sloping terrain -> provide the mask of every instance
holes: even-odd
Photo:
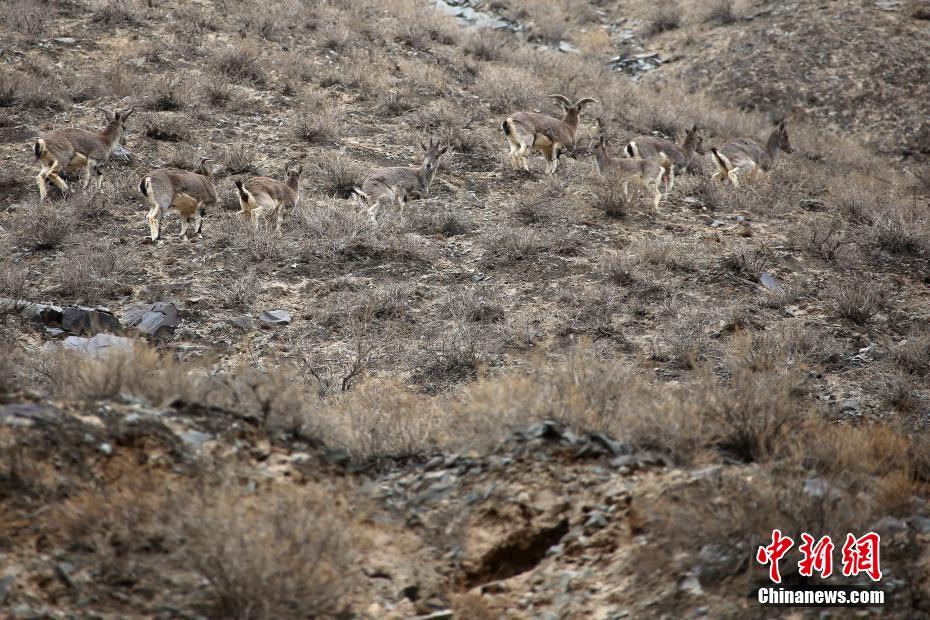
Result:
[[[750,557],[776,526],[789,534],[881,531],[888,605],[862,613],[902,618],[926,616],[930,397],[930,222],[926,184],[900,156],[918,159],[920,138],[907,153],[893,146],[920,129],[926,104],[921,23],[905,11],[873,13],[872,3],[755,4],[736,7],[752,17],[714,26],[685,11],[677,27],[646,35],[657,15],[643,3],[491,2],[476,7],[515,25],[516,31],[478,30],[421,2],[147,3],[17,0],[3,13],[0,58],[0,317],[0,490],[0,601],[17,617],[403,618],[448,612],[462,618],[771,617],[750,595],[767,575]],[[597,177],[589,151],[598,117],[608,129],[613,153],[638,133],[679,134],[697,122],[709,147],[743,134],[765,140],[771,113],[786,114],[794,153],[782,154],[772,174],[735,190],[700,174],[683,175],[656,212],[644,195],[625,201],[618,183]],[[61,126],[103,127],[99,108],[133,108],[124,147],[106,168],[101,191],[74,189],[38,205],[32,144],[39,132]],[[177,307],[182,323],[147,340],[119,328],[136,346],[95,357],[62,349],[61,320],[35,324],[28,304],[105,307],[124,322],[132,307],[166,301]],[[557,113],[548,93],[599,99],[583,113],[576,146],[552,176],[511,170],[499,122],[519,108]],[[209,156],[221,204],[206,215],[202,240],[179,241],[177,215],[169,213],[162,243],[148,243],[138,179],[158,166],[193,168]],[[428,196],[373,222],[351,192],[373,166],[416,165],[427,136],[451,145]],[[287,163],[303,163],[300,207],[285,216],[283,235],[253,230],[238,219],[233,180],[261,174],[280,178]],[[681,56],[631,80],[604,61],[625,52],[626,33]],[[769,32],[808,33],[803,61],[747,46]],[[856,54],[881,54],[888,79],[881,102],[852,70]],[[855,41],[827,28],[841,14]],[[262,320],[269,309],[288,313],[286,325]],[[579,53],[555,51],[564,40]]]

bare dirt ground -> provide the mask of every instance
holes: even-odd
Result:
[[[750,560],[776,527],[792,535],[880,531],[887,605],[860,614],[906,618],[927,616],[929,514],[930,224],[926,168],[928,25],[907,2],[886,11],[871,3],[733,3],[490,2],[472,5],[516,30],[480,30],[420,2],[155,3],[15,0],[0,20],[0,209],[0,608],[15,618],[410,618],[551,618],[836,616],[849,610],[764,609],[753,598],[768,573]],[[782,155],[772,175],[736,189],[711,182],[712,163],[702,158],[703,174],[683,175],[656,212],[645,195],[626,202],[617,183],[596,177],[589,148],[601,118],[617,157],[626,138],[646,132],[674,136],[697,122],[709,147],[741,135],[763,140],[780,116],[786,116],[794,153]],[[102,128],[102,108],[133,108],[123,150],[105,167],[102,190],[56,192],[39,205],[32,145],[37,134],[56,127]],[[60,348],[68,333],[24,319],[22,302],[107,308],[119,319],[134,305],[169,302],[179,310],[181,324],[148,339],[119,328],[136,346],[95,359]],[[516,109],[558,112],[549,93],[599,99],[583,113],[576,144],[555,175],[511,170],[499,122]],[[194,168],[209,156],[220,205],[206,214],[202,240],[179,241],[177,214],[168,214],[162,243],[148,243],[138,179],[156,167]],[[419,164],[421,138],[450,145],[429,195],[373,223],[350,192],[374,166]],[[283,235],[239,221],[233,181],[260,174],[279,178],[290,162],[303,163],[300,205],[285,215]],[[606,61],[641,50],[666,59],[656,69],[624,75]],[[797,574],[796,561],[781,565],[789,585],[821,584]],[[289,313],[286,326],[261,320],[270,309]],[[866,583],[836,575],[830,584]]]

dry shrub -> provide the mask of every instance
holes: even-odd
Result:
[[[89,401],[98,401],[112,399],[124,394],[143,399],[153,406],[161,406],[166,402],[179,397],[194,401],[199,398],[199,379],[191,373],[192,367],[175,364],[169,359],[162,359],[155,350],[140,345],[131,350],[111,350],[98,359],[91,359],[79,353],[66,350],[54,350],[43,353],[39,360],[39,373],[47,382],[45,388],[57,397]]]
[[[746,560],[758,545],[768,544],[775,528],[798,541],[801,532],[832,536],[834,540],[844,540],[846,533],[869,527],[877,519],[890,515],[905,516],[913,513],[916,472],[926,465],[926,452],[919,442],[884,424],[858,428],[829,424],[817,418],[809,418],[784,440],[783,459],[767,468],[753,467],[751,476],[740,470],[717,470],[709,469],[643,503],[637,512],[650,543],[639,547],[649,553],[638,553],[640,579],[649,580],[651,569],[659,565],[678,574],[697,572],[704,586],[741,573],[748,567]],[[688,523],[704,523],[700,529],[687,528]],[[782,564],[783,573],[795,571]]]
[[[729,25],[734,23],[739,19],[734,9],[733,0],[713,0],[707,13],[706,20],[712,22],[722,25]]]
[[[97,23],[109,26],[127,26],[134,25],[140,22],[141,17],[140,12],[140,8],[136,0],[104,0],[97,3],[96,7],[93,13],[92,20]]]
[[[6,27],[10,30],[21,34],[31,39],[40,39],[45,35],[48,25],[49,9],[47,5],[37,0],[16,0],[6,5],[0,18]]]
[[[190,107],[194,98],[193,86],[187,81],[177,76],[160,76],[154,80],[148,83],[143,101],[146,109],[154,111],[178,111]]]
[[[286,2],[277,2],[273,3],[263,3],[254,5],[252,9],[245,12],[243,19],[243,27],[268,41],[279,41],[282,37],[282,33],[286,32],[293,23],[293,15],[297,8],[294,4]]]
[[[505,230],[488,231],[482,237],[482,246],[486,248],[485,262],[489,264],[507,265],[537,256],[545,250],[545,246],[539,235],[530,230],[523,230],[503,229]]]
[[[390,87],[390,67],[386,65],[384,59],[376,54],[370,49],[353,49],[347,54],[343,56],[338,64],[325,65],[319,73],[319,82],[322,87],[341,85],[354,89],[362,99],[370,99],[378,96]]]
[[[918,392],[919,386],[914,376],[898,369],[891,369],[885,372],[879,371],[875,372],[873,377],[869,384],[869,389],[880,399],[883,404],[903,412],[909,411],[915,408],[918,401]]]
[[[258,295],[259,281],[255,269],[250,269],[244,272],[238,272],[227,277],[222,289],[223,293],[223,299],[227,307],[243,310],[250,309]]]
[[[733,369],[727,385],[700,390],[689,403],[695,415],[704,421],[707,443],[720,453],[743,462],[755,462],[778,458],[793,442],[792,438],[807,414],[798,399],[799,378],[787,373],[758,373],[744,367]]]
[[[593,183],[593,193],[591,206],[601,211],[609,218],[622,218],[626,216],[629,211],[630,203],[623,191],[623,183],[615,177],[599,177]]]
[[[431,210],[425,211],[419,210],[408,215],[408,220],[412,228],[424,235],[438,235],[446,238],[466,234],[476,229],[478,225],[466,214],[454,211],[437,211]]]
[[[650,37],[665,32],[677,29],[681,26],[681,7],[673,0],[660,0],[653,8],[647,20],[644,33],[645,36]]]
[[[502,59],[504,55],[506,47],[511,41],[510,37],[491,29],[484,28],[468,32],[463,47],[464,51],[475,58],[482,61],[493,61]]]
[[[909,333],[905,339],[894,346],[890,350],[890,358],[900,370],[910,375],[925,376],[930,372],[930,330],[915,328]]]
[[[64,245],[70,237],[73,231],[72,214],[65,202],[50,202],[40,206],[30,206],[17,211],[11,223],[11,234],[10,239],[13,245],[25,251],[49,251],[57,249]],[[50,184],[49,195],[59,190]]]
[[[636,274],[640,269],[641,263],[639,257],[635,254],[626,252],[611,250],[606,250],[601,256],[599,260],[599,271],[611,282],[620,286],[628,287],[634,285],[638,281]]]
[[[839,218],[832,218],[825,222],[819,220],[815,218],[809,218],[800,231],[800,243],[812,254],[829,262],[834,262],[841,258],[849,258],[852,248],[857,245],[858,240]]]
[[[244,44],[223,49],[215,54],[212,61],[214,69],[222,76],[236,83],[250,83],[260,87],[264,82],[264,72],[259,61],[261,56],[259,50],[253,46]]]
[[[564,184],[550,177],[535,183],[525,185],[517,197],[514,213],[518,220],[526,224],[534,224],[550,222],[558,217],[564,208]]]
[[[747,560],[759,546],[771,543],[772,529],[778,529],[798,542],[803,531],[818,536],[828,534],[835,540],[843,540],[847,532],[861,530],[867,511],[860,506],[856,497],[840,493],[825,483],[809,482],[803,469],[797,468],[774,471],[753,469],[752,475],[739,470],[705,470],[687,481],[676,484],[638,506],[636,516],[646,541],[635,549],[636,578],[644,588],[655,581],[657,575],[670,573],[678,577],[697,575],[704,587],[725,582],[732,577],[743,574],[751,564]],[[796,566],[781,562],[782,575],[786,578],[797,570]]]
[[[333,401],[326,417],[346,421],[339,443],[354,459],[364,463],[380,463],[386,460],[424,455],[434,450],[444,431],[444,421],[440,416],[431,414],[435,405],[424,397],[412,394],[400,385],[388,382],[373,381],[361,385],[347,397]]]
[[[145,116],[142,122],[144,134],[148,137],[155,140],[170,142],[182,142],[187,140],[190,136],[190,127],[185,121],[183,116],[173,113],[150,113]]]
[[[781,364],[781,368],[802,370],[807,368],[830,367],[840,362],[843,354],[843,348],[840,342],[824,329],[815,325],[808,325],[798,321],[780,323],[761,332],[742,335],[742,339],[737,340],[731,352],[743,363],[753,370],[770,371],[777,369],[776,365]]]
[[[538,93],[545,91],[535,74],[524,68],[510,65],[505,66],[493,64],[482,66],[475,85],[475,92],[490,105],[491,111],[496,114],[509,113],[524,109],[532,110],[531,104],[538,101]]]
[[[305,239],[301,248],[302,255],[306,258],[313,255],[318,255],[331,259],[344,253],[349,247],[353,246],[371,225],[370,220],[356,206],[333,199],[318,202],[314,205],[309,205],[306,201],[299,206],[298,213],[301,230],[305,232]]]
[[[342,115],[334,104],[318,93],[311,93],[305,103],[295,115],[294,124],[295,137],[311,144],[322,144],[331,142],[339,136],[343,120]]]
[[[884,308],[886,303],[886,292],[882,286],[876,282],[865,279],[850,282],[832,289],[830,296],[832,298],[837,316],[849,320],[858,325],[863,325]]]
[[[71,489],[71,496],[51,510],[54,536],[92,552],[100,575],[152,576],[151,566],[142,559],[158,550],[159,569],[203,579],[213,617],[258,620],[343,617],[346,609],[345,597],[355,584],[357,555],[366,549],[367,541],[360,518],[349,513],[350,498],[337,487],[263,485],[258,491],[225,483],[196,472],[193,483],[136,469],[108,483],[85,489]],[[168,588],[163,593],[168,602],[177,595],[176,604],[190,604],[190,593]],[[359,508],[357,499],[350,500],[355,515]]]
[[[361,188],[365,178],[360,167],[342,155],[332,156],[317,162],[321,169],[321,189],[326,195],[345,199],[355,195],[354,188]]]
[[[667,270],[690,271],[695,267],[691,258],[695,253],[697,248],[677,241],[670,241],[659,239],[649,239],[647,240],[637,240],[630,244],[628,252],[638,257],[644,263]]]
[[[466,288],[451,292],[441,304],[445,315],[461,323],[496,323],[504,320],[504,310],[501,295],[498,291],[475,288]]]
[[[186,541],[182,551],[190,566],[206,579],[217,616],[242,620],[263,620],[340,617],[345,607],[344,598],[356,577],[354,570],[356,552],[362,542],[353,527],[357,520],[350,517],[345,501],[330,490],[295,487],[248,493],[230,487],[201,498],[191,498],[191,505],[184,509],[181,518]]]
[[[80,248],[77,252],[68,255],[59,262],[52,281],[57,283],[56,292],[63,299],[87,305],[99,305],[133,289],[126,281],[137,272],[139,265],[138,257],[109,244],[97,244]]]
[[[461,327],[454,330],[432,335],[423,341],[418,355],[412,366],[412,381],[423,386],[427,391],[436,392],[449,383],[463,381],[474,377],[481,366],[491,361],[491,356],[487,346],[482,340],[477,330],[470,327]]]
[[[258,170],[255,165],[255,161],[256,153],[254,147],[241,143],[226,147],[221,158],[221,162],[227,175],[250,174],[258,174]]]
[[[898,204],[882,205],[872,214],[869,232],[874,242],[877,247],[892,254],[907,255],[920,255],[930,249],[930,222],[922,209],[908,208]]]
[[[393,5],[392,12],[397,19],[389,25],[389,36],[395,40],[416,50],[429,50],[433,42],[445,45],[453,45],[457,43],[460,37],[460,27],[450,18],[440,13],[434,7],[418,5],[404,1],[396,2],[389,3]]]

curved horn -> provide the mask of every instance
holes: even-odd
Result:
[[[113,120],[115,116],[114,113],[108,110],[101,107],[97,107],[96,109],[104,114],[107,119],[109,120]]]
[[[582,108],[585,104],[592,103],[599,103],[595,98],[586,97],[579,100],[575,103],[575,107]]]
[[[133,113],[135,108],[133,107],[122,113],[121,116],[122,120],[126,121],[125,120],[129,115]]]
[[[559,94],[550,94],[549,97],[554,99],[566,106],[571,107],[571,102],[566,96]]]

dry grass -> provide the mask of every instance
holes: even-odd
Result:
[[[89,306],[103,305],[132,290],[128,283],[139,267],[139,258],[106,244],[84,246],[61,261],[51,281],[57,283],[56,294]]]
[[[92,108],[132,102],[146,109],[128,129],[133,166],[107,176],[104,192],[81,192],[36,211],[34,182],[0,182],[16,211],[3,214],[0,296],[120,306],[197,272],[179,342],[220,342],[221,358],[183,361],[147,348],[90,361],[57,352],[25,358],[40,335],[9,319],[0,352],[0,390],[28,389],[67,402],[137,402],[157,409],[175,401],[224,408],[237,432],[270,432],[276,441],[320,439],[358,464],[390,465],[439,452],[491,450],[518,428],[551,419],[664,455],[696,480],[668,504],[641,502],[649,551],[666,570],[690,570],[702,547],[733,539],[726,578],[744,571],[746,552],[773,523],[789,529],[823,522],[831,528],[884,513],[908,516],[917,481],[930,479],[930,449],[903,426],[925,424],[930,351],[919,323],[929,233],[923,196],[873,178],[876,155],[790,120],[797,153],[779,163],[769,182],[737,190],[685,175],[659,216],[623,198],[618,182],[596,178],[584,151],[597,113],[609,119],[617,140],[654,130],[673,137],[697,121],[715,144],[739,135],[763,137],[770,126],[761,115],[738,112],[668,84],[660,90],[615,78],[586,52],[606,58],[618,34],[603,27],[613,8],[550,0],[491,5],[527,26],[526,38],[551,45],[568,39],[586,53],[560,54],[501,31],[468,30],[413,3],[278,3],[256,7],[233,1],[220,12],[113,2],[66,23],[84,38],[107,29],[131,38],[164,13],[185,24],[163,42],[155,29],[128,41],[126,59],[98,71],[36,45],[0,79],[4,157],[28,156],[25,132],[67,123],[91,127]],[[327,616],[340,613],[346,590],[333,578],[352,528],[328,538],[329,522],[316,495],[272,493],[261,483],[251,496],[229,488],[188,500],[184,530],[156,519],[172,511],[134,489],[112,512],[83,506],[89,525],[99,516],[119,545],[164,544],[163,560],[193,571],[187,592],[208,596],[195,613],[240,618]],[[202,153],[214,156],[226,174],[279,176],[284,162],[306,153],[302,206],[287,217],[283,236],[252,232],[224,213],[202,244],[140,247],[115,241],[144,224],[135,190],[141,169],[164,164],[194,170]],[[558,115],[549,92],[598,97],[602,104],[582,115],[577,152],[551,177],[507,171],[501,117],[520,108]],[[352,193],[372,166],[408,164],[407,149],[417,135],[439,136],[457,152],[442,164],[435,194],[373,224]],[[688,27],[669,42],[736,19],[730,2],[705,2],[706,13],[660,2],[641,26],[652,34]],[[3,26],[15,41],[49,38],[63,23],[57,8],[14,27],[19,15],[3,14]],[[266,307],[288,307],[296,318],[287,328],[234,330],[227,320]],[[818,403],[838,401],[853,391],[862,404],[862,416],[834,416]],[[773,273],[789,293],[771,296],[755,286],[763,272]],[[845,515],[822,490],[833,487],[857,512]],[[736,213],[753,220],[749,241],[731,224]],[[697,518],[709,524],[684,542],[675,537]],[[826,420],[886,420],[860,429]],[[463,614],[487,615],[479,603],[462,602]],[[855,354],[870,343],[878,344],[873,360]],[[695,467],[719,465],[719,476]]]
[[[722,25],[729,25],[735,23],[739,18],[735,10],[733,0],[713,0],[710,5],[709,9],[706,16],[707,21]]]
[[[50,251],[60,248],[66,243],[73,232],[71,221],[72,214],[65,202],[55,202],[39,208],[38,213],[29,208],[17,212],[11,224],[11,235],[9,241],[16,247],[27,252]],[[49,197],[54,196],[58,188],[49,189]]]
[[[139,4],[134,0],[99,0],[93,14],[92,21],[109,26],[129,26],[137,24],[141,18]]]
[[[355,551],[362,543],[341,515],[335,510],[331,492],[296,488],[248,495],[237,489],[227,489],[198,501],[184,511],[182,528],[189,539],[182,553],[195,570],[206,579],[215,610],[219,616],[244,620],[259,620],[339,617],[345,606],[344,597],[356,576],[353,569]]]
[[[831,293],[837,315],[841,318],[849,320],[858,325],[863,325],[867,323],[879,312],[884,308],[887,295],[881,285],[873,282],[864,281],[834,288]]]
[[[43,3],[37,0],[15,0],[8,4],[3,12],[2,23],[11,31],[18,33],[31,40],[37,40],[44,36],[48,27],[48,13]]]
[[[154,140],[169,142],[185,142],[190,138],[191,132],[190,127],[184,116],[174,113],[151,113],[140,119],[145,136]]]
[[[213,57],[213,66],[220,76],[238,83],[249,83],[259,86],[263,84],[265,79],[265,74],[260,62],[261,54],[257,48],[248,44],[243,44],[218,51]]]
[[[662,0],[655,5],[647,21],[644,32],[645,36],[649,37],[669,31],[678,29],[681,25],[682,20],[681,15],[681,8],[675,0]]]
[[[311,144],[324,144],[332,141],[339,136],[343,122],[342,116],[336,107],[321,94],[314,94],[307,97],[307,102],[295,116],[294,125],[295,136],[301,140]]]

